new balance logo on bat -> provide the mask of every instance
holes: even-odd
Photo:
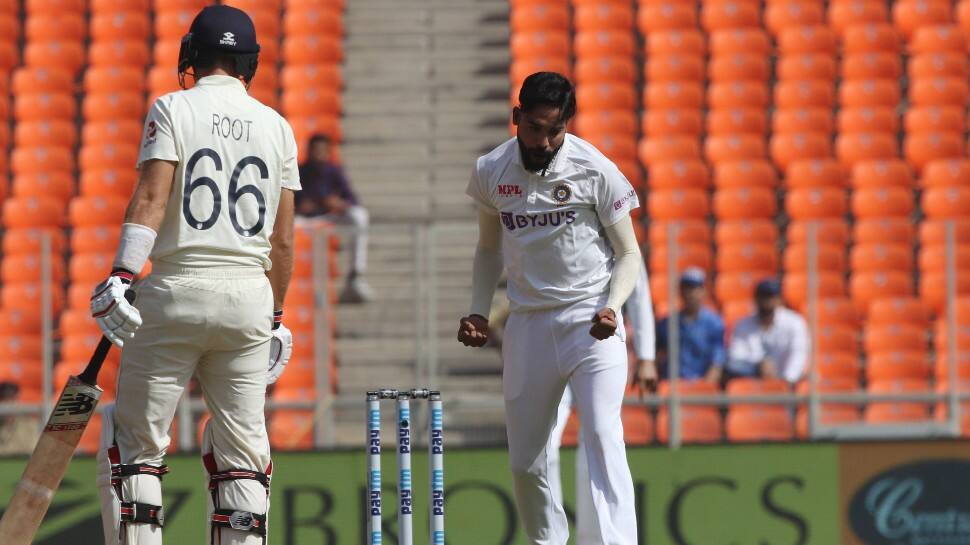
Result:
[[[97,400],[86,394],[78,392],[73,395],[69,394],[65,394],[58,403],[52,416],[54,418],[68,416],[75,416],[92,412]]]

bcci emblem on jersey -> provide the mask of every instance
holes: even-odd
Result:
[[[568,185],[563,183],[556,186],[553,190],[552,194],[555,201],[560,205],[565,204],[568,202],[572,195],[571,189]]]

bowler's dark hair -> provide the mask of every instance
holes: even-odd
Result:
[[[576,106],[575,89],[572,83],[564,76],[555,72],[537,72],[527,77],[523,83],[519,93],[519,104],[522,110],[527,112],[538,106],[547,106],[560,109],[561,121],[569,121],[576,114]]]
[[[322,143],[331,144],[331,140],[329,136],[320,133],[316,133],[311,136],[308,143],[308,147],[312,147],[318,143]]]

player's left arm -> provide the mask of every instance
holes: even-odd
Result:
[[[282,311],[284,300],[292,274],[294,262],[294,232],[295,192],[285,188],[281,190],[279,204],[273,230],[270,239],[271,249],[269,258],[273,266],[267,273],[272,289],[274,297],[274,311]]]
[[[627,214],[617,222],[604,228],[614,252],[615,259],[606,307],[597,312],[593,319],[594,324],[590,331],[591,335],[599,340],[603,340],[613,335],[617,326],[616,316],[632,292],[641,270],[643,263],[633,226],[631,217]]]

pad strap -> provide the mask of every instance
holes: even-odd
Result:
[[[221,509],[216,509],[211,518],[212,525],[215,527],[228,528],[240,531],[247,531],[255,533],[261,536],[266,536],[266,515],[262,515],[244,511]]]
[[[246,479],[259,481],[267,490],[270,486],[270,475],[251,470],[237,469],[232,469],[210,474],[209,489],[215,489],[221,482]]]
[[[145,503],[135,502],[120,502],[121,523],[138,523],[153,524],[162,527],[164,522],[164,511],[162,507]]]

